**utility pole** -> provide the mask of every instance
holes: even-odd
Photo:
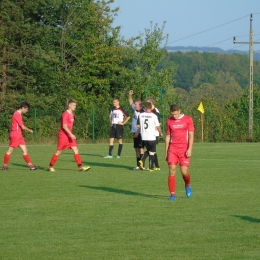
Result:
[[[249,96],[249,139],[252,140],[253,136],[253,44],[260,44],[260,42],[253,42],[253,30],[252,28],[253,14],[250,14],[250,35],[249,42],[236,42],[236,37],[233,38],[233,43],[236,44],[249,44],[250,58],[250,79]]]

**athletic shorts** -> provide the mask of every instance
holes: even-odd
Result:
[[[110,134],[110,138],[122,139],[123,137],[124,130],[124,126],[123,125],[113,124],[111,128]]]
[[[138,149],[144,148],[141,137],[141,136],[140,132],[139,134],[135,139],[134,135],[135,135],[133,132],[133,138],[134,148],[140,148]]]
[[[15,133],[17,132],[11,132],[9,138],[9,146],[15,148],[19,147],[21,145],[26,145],[25,142],[25,141],[22,135],[20,134]]]
[[[170,146],[168,150],[168,155],[167,159],[168,165],[175,165],[180,164],[180,166],[186,166],[188,167],[190,163],[190,158],[186,156],[186,154],[187,148],[183,149],[174,148]]]
[[[71,149],[71,147],[76,147],[77,145],[76,140],[75,140],[68,136],[64,134],[59,134],[58,137],[58,141],[57,150],[60,150]]]
[[[146,148],[148,152],[156,152],[156,140],[150,141],[149,141],[144,140],[143,143],[144,147]]]

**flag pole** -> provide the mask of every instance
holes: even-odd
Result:
[[[204,108],[202,103],[201,101],[197,109],[198,110],[201,112],[201,137],[202,143],[204,140],[204,130],[203,119],[203,115],[205,111],[204,112]]]
[[[201,112],[201,123],[202,131],[201,132],[202,136],[201,137],[203,143],[204,140],[204,128],[203,119],[203,115]]]

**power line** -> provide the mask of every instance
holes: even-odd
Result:
[[[174,41],[169,42],[168,44],[179,41],[185,39],[201,34],[211,30],[214,30],[215,29],[223,26],[234,22],[244,18],[249,16],[247,15],[236,19],[229,22],[227,22],[218,26],[216,26],[206,30],[193,34],[192,35],[181,38]]]

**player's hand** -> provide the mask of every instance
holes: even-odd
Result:
[[[163,134],[161,132],[159,136],[161,138],[163,138]]]
[[[186,152],[186,156],[189,158],[190,156],[191,158],[192,152],[191,150],[187,150]]]
[[[33,134],[33,130],[29,129],[29,131],[32,135]]]
[[[119,120],[118,125],[124,125],[122,121],[120,121]]]
[[[76,140],[76,136],[72,134],[71,133],[71,138],[75,140]]]
[[[138,138],[139,133],[135,133],[134,136],[134,138]]]
[[[129,93],[129,95],[133,95],[133,90],[130,90]]]

